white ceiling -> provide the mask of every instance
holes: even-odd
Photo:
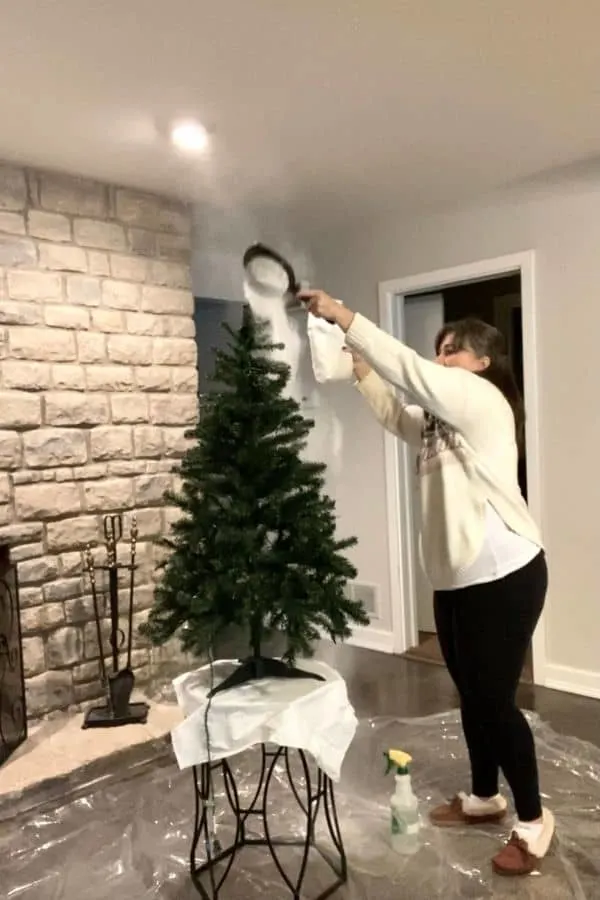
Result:
[[[60,169],[232,207],[256,201],[290,207],[302,215],[335,222],[357,214],[447,205],[542,171],[600,155],[600,3],[596,0],[330,0],[18,0],[3,5],[0,20],[0,158]],[[198,116],[215,134],[209,159],[183,160],[168,146],[167,123],[178,116]]]

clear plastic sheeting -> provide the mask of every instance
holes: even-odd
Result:
[[[559,830],[555,846],[539,874],[515,881],[492,875],[490,860],[507,834],[507,829],[436,831],[426,824],[427,809],[446,797],[468,787],[468,767],[458,716],[454,713],[422,719],[362,721],[345,763],[341,784],[337,788],[337,803],[350,869],[350,881],[334,895],[342,900],[410,900],[506,898],[600,900],[600,749],[574,739],[560,736],[532,717],[539,752],[545,801],[556,813]],[[189,878],[189,860],[194,810],[194,795],[191,771],[179,772],[168,749],[151,745],[106,775],[82,770],[27,810],[23,798],[0,806],[0,896],[9,900],[150,900],[192,900],[198,896]],[[389,799],[394,781],[384,776],[384,751],[392,747],[405,749],[414,756],[414,786],[421,803],[423,822],[420,851],[405,859],[387,848]],[[253,848],[241,852],[220,895],[223,900],[249,900],[265,897],[282,900],[290,897],[265,849]],[[271,824],[280,834],[299,835],[302,814],[285,786],[286,779],[281,771],[271,805]],[[241,797],[252,796],[257,763],[257,752],[251,751],[232,761]],[[311,861],[303,896],[310,900],[326,887],[331,874],[316,859]],[[224,846],[232,834],[222,795],[217,796],[216,835]],[[299,863],[291,854],[285,861],[292,868]]]

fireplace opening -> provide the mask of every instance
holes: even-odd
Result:
[[[27,721],[25,695],[17,572],[16,565],[11,562],[9,547],[0,544],[0,766],[4,763],[17,747],[24,742],[27,736]]]

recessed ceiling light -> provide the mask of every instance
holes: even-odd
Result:
[[[200,123],[192,121],[183,121],[173,125],[171,131],[171,140],[174,146],[181,151],[187,153],[201,153],[207,149],[209,142],[209,136],[207,131]]]

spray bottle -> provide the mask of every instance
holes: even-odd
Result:
[[[408,855],[413,853],[419,848],[419,833],[420,825],[417,799],[412,789],[410,766],[412,762],[411,756],[400,750],[391,749],[384,755],[387,761],[386,775],[395,769],[395,777],[396,789],[390,800],[391,812],[391,845],[393,850],[400,854]]]

